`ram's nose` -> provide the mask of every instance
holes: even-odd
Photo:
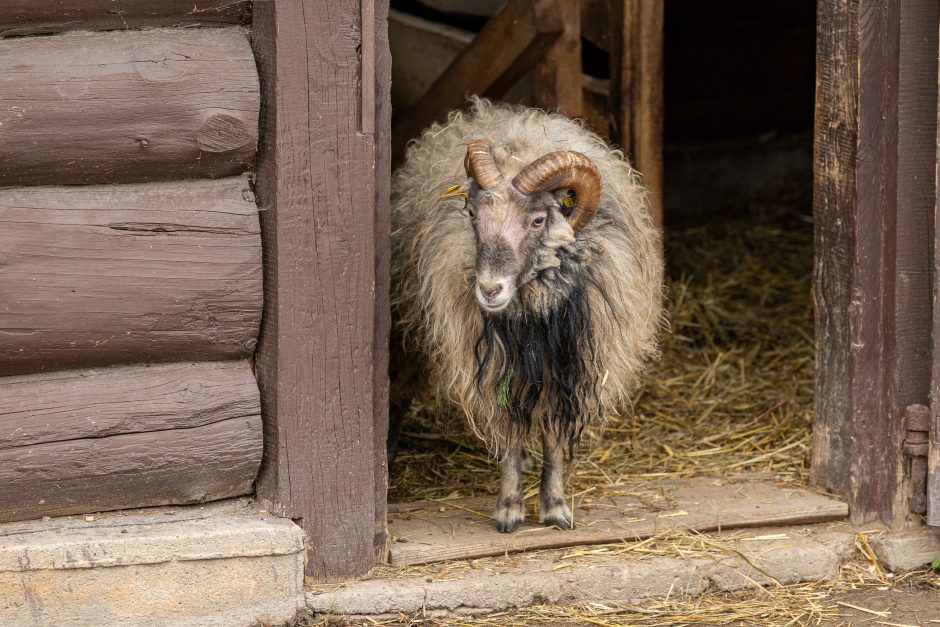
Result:
[[[502,310],[511,301],[514,291],[510,279],[500,279],[490,280],[478,278],[476,288],[476,296],[479,303],[484,309],[490,312],[494,312]]]
[[[481,292],[488,301],[492,301],[503,291],[504,287],[502,283],[498,282],[479,282],[479,288]]]

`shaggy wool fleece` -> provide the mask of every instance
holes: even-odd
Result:
[[[646,362],[657,354],[657,335],[663,324],[663,264],[660,231],[652,224],[646,192],[620,151],[610,148],[602,138],[565,116],[473,99],[469,110],[452,113],[445,124],[434,124],[408,146],[406,161],[392,179],[393,228],[392,301],[394,322],[404,337],[409,358],[425,360],[436,392],[463,409],[475,433],[486,441],[494,455],[519,433],[499,389],[514,365],[509,362],[513,352],[497,341],[482,373],[477,352],[484,328],[484,316],[474,296],[476,243],[474,229],[465,209],[465,198],[450,190],[470,188],[463,164],[470,140],[487,139],[503,176],[511,177],[539,157],[554,151],[577,151],[589,157],[600,171],[603,189],[599,209],[591,221],[575,233],[561,216],[546,233],[538,253],[537,271],[525,277],[508,316],[538,316],[568,297],[574,284],[583,289],[585,315],[591,316],[581,336],[584,384],[578,387],[580,413],[568,434],[576,437],[587,423],[594,424],[627,405]],[[552,413],[543,393],[533,412],[532,423],[541,423]]]

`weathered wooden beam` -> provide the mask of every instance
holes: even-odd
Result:
[[[77,33],[37,38],[20,38],[0,41],[0,186],[20,185],[134,182],[206,177],[216,178],[239,174],[251,168],[256,151],[259,104],[258,78],[245,30],[238,28],[177,29],[130,32]]]
[[[619,140],[635,167],[641,173],[643,185],[648,189],[653,221],[661,227],[663,223],[662,179],[663,175],[663,54],[664,0],[618,0],[616,23],[620,26],[619,48],[614,56],[619,59],[619,70],[615,74],[619,90],[616,100]]]
[[[419,0],[420,3],[433,10],[440,12],[460,15],[483,16],[490,16],[498,10],[505,0],[473,0],[471,3],[466,0]]]
[[[0,521],[22,520],[47,515],[62,515],[155,505],[194,503],[250,493],[261,458],[261,421],[258,388],[247,361],[167,364],[67,371],[0,378],[0,516]]]
[[[898,43],[897,187],[896,256],[894,263],[894,362],[890,412],[892,447],[902,451],[907,428],[904,408],[913,405],[928,405],[931,395],[932,346],[923,339],[931,336],[933,327],[932,219],[936,205],[936,151],[938,97],[937,93],[940,16],[940,4],[934,0],[907,0],[899,3],[900,36]],[[896,514],[894,523],[901,524],[911,510],[912,490],[911,459],[903,454],[894,459],[895,473],[899,480],[892,507]],[[922,503],[926,495],[921,490],[918,497]]]
[[[463,107],[468,95],[501,96],[548,51],[564,30],[557,0],[508,0],[414,106],[396,121],[393,131],[393,158],[396,162],[403,156],[406,143],[429,124],[444,117],[449,111]]]
[[[926,160],[936,136],[937,6],[929,0],[901,3],[896,0],[826,0],[818,4],[814,196],[815,252],[814,295],[816,307],[817,368],[811,481],[848,500],[852,522],[862,524],[877,521],[896,527],[905,523],[910,509],[910,486],[903,449],[905,432],[904,409],[909,404],[927,404],[930,387],[930,367],[923,338],[930,334],[930,224],[935,184]]]
[[[375,520],[374,563],[384,563],[387,558],[388,532],[387,512],[388,462],[386,451],[389,427],[389,347],[391,327],[390,295],[391,267],[391,215],[390,194],[391,172],[391,119],[393,107],[391,100],[393,57],[390,47],[390,33],[389,6],[387,2],[376,3],[375,21],[375,115],[375,203],[373,236],[375,260],[375,313],[373,351],[373,457],[375,469]]]
[[[30,0],[5,0],[0,17],[0,37],[58,33],[75,30],[124,30],[165,26],[206,26],[249,23],[251,16],[251,0],[163,0],[156,2],[149,0],[58,0],[54,2]]]
[[[325,12],[322,1],[302,0],[295,2],[263,2],[255,5],[252,39],[259,68],[265,104],[256,188],[262,213],[265,278],[265,320],[256,357],[265,423],[265,456],[257,486],[258,496],[272,512],[298,520],[307,534],[307,574],[321,580],[339,580],[366,573],[375,565],[377,553],[384,553],[384,530],[376,529],[384,514],[383,460],[384,414],[376,411],[379,377],[373,369],[383,362],[384,345],[376,346],[376,328],[384,323],[385,296],[376,298],[376,288],[385,284],[386,249],[376,246],[377,237],[387,238],[387,155],[376,147],[376,137],[388,138],[388,53],[381,33],[376,33],[376,76],[361,73],[359,57],[360,32],[375,25],[361,22],[360,0],[335,0]],[[376,136],[361,131],[359,81],[374,82],[376,90]],[[376,7],[375,20],[384,19],[387,2]]]
[[[250,355],[256,343],[261,313],[261,243],[258,213],[247,178],[130,185],[4,188],[0,194],[0,374],[113,364],[188,359],[230,359]]]
[[[933,93],[937,100],[937,132],[934,144],[935,153],[933,162],[935,170],[934,208],[932,215],[931,227],[933,240],[932,259],[933,276],[932,295],[931,389],[931,410],[929,434],[929,448],[927,462],[927,492],[925,496],[927,524],[940,527],[940,230],[938,218],[940,211],[940,67],[938,67],[937,78],[937,90]],[[938,41],[937,50],[940,58],[940,41]]]
[[[534,105],[540,108],[557,111],[572,118],[581,118],[584,113],[584,101],[582,85],[581,29],[581,11],[580,2],[575,0],[558,3],[558,10],[563,26],[563,32],[542,60],[534,65],[532,81],[532,98]]]
[[[400,112],[406,111],[420,99],[460,53],[473,39],[473,33],[393,10],[389,13],[388,27],[392,53],[394,59],[392,89],[391,95],[393,107]]]

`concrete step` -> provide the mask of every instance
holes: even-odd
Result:
[[[288,520],[264,512],[244,498],[201,506],[152,508],[115,512],[92,516],[74,516],[0,525],[0,625],[33,626],[56,625],[193,625],[248,626],[263,621],[275,625],[291,620],[303,605],[303,538],[301,529]]]
[[[430,617],[458,614],[477,614],[542,603],[568,604],[634,602],[653,597],[700,594],[705,591],[732,591],[758,585],[769,585],[838,579],[840,566],[852,555],[856,532],[842,522],[815,526],[763,528],[704,534],[690,538],[696,550],[657,551],[629,550],[630,544],[645,545],[648,541],[603,547],[580,547],[462,561],[417,569],[413,567],[387,568],[371,579],[339,585],[321,586],[307,590],[306,599],[307,609],[317,617],[338,616],[382,619],[417,613]]]

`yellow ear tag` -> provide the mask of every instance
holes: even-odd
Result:
[[[464,197],[468,196],[466,192],[460,191],[461,185],[457,184],[445,189],[441,196],[443,198]]]
[[[567,209],[569,209],[574,206],[575,202],[573,195],[566,195],[562,202],[563,206]]]

